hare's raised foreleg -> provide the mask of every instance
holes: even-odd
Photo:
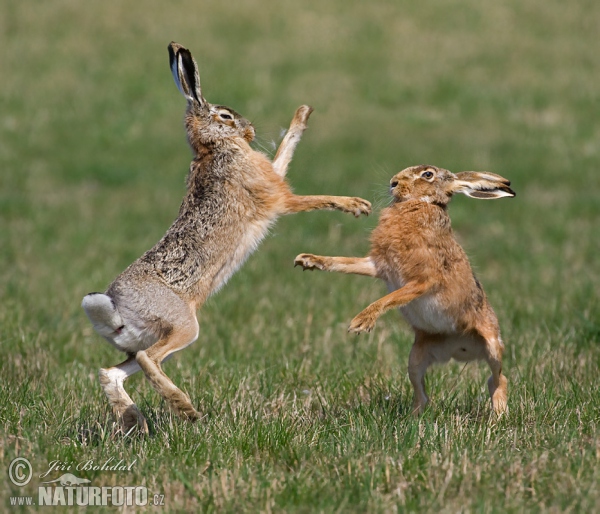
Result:
[[[135,357],[137,362],[154,388],[166,401],[173,410],[181,416],[191,421],[195,421],[201,417],[200,413],[194,408],[188,395],[179,389],[164,372],[161,367],[161,363],[172,353],[182,349],[190,344],[197,338],[198,332],[197,322],[194,317],[195,326],[187,326],[172,330],[169,335],[165,337],[146,350],[138,351]]]
[[[311,106],[303,105],[297,109],[287,132],[279,147],[272,164],[274,172],[283,178],[286,175],[288,166],[291,161],[295,149],[299,142],[304,131],[307,127],[307,122],[310,115],[313,110]]]
[[[363,275],[373,277],[377,277],[377,271],[373,262],[370,257],[359,258],[353,257],[336,257],[318,256],[311,254],[300,254],[295,258],[294,265],[303,267],[303,270],[311,270],[318,269],[324,271]]]
[[[348,331],[356,333],[369,332],[373,329],[378,318],[385,312],[393,308],[400,307],[407,304],[411,301],[427,292],[431,287],[430,283],[410,282],[403,287],[398,289],[374,302],[357,315],[351,322]]]
[[[371,213],[371,203],[361,198],[355,197],[316,195],[303,196],[290,193],[284,199],[282,214],[289,214],[317,210],[338,210],[353,214],[356,218],[363,214],[367,215]]]
[[[147,433],[148,429],[146,420],[125,390],[123,385],[125,380],[130,376],[141,369],[132,355],[127,360],[116,366],[107,369],[103,368],[99,370],[99,380],[115,416],[122,426],[123,431],[126,433],[136,425],[142,432]]]
[[[363,199],[354,197],[343,197],[323,195],[307,196],[294,195],[290,192],[285,198],[281,214],[288,214],[316,210],[338,210],[351,213],[357,217],[363,214],[368,215],[371,211],[371,203]],[[289,128],[277,151],[272,163],[273,169],[277,175],[284,177],[295,150],[307,125],[308,119],[313,109],[309,106],[303,105],[297,109]]]

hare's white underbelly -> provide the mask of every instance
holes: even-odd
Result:
[[[453,319],[444,312],[444,307],[440,300],[433,294],[426,294],[415,299],[408,304],[399,308],[404,317],[413,327],[432,334],[449,334],[455,332],[455,324]],[[395,284],[388,282],[388,290],[393,291],[399,289],[404,284]]]
[[[118,349],[125,352],[134,353],[148,348],[157,342],[158,338],[149,327],[140,327],[141,323],[137,323],[127,320],[127,323],[118,331],[109,336],[104,337]]]
[[[275,220],[266,218],[257,220],[247,225],[236,247],[230,255],[226,257],[225,262],[216,274],[213,280],[213,286],[211,294],[216,293],[241,266],[253,251],[255,251],[268,232],[270,227]]]

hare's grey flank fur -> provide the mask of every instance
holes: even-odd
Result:
[[[300,253],[294,263],[304,268],[357,274],[380,278],[386,282],[390,293],[367,307],[352,320],[348,331],[359,333],[372,330],[379,316],[389,309],[398,307],[415,332],[415,340],[409,358],[409,376],[415,392],[413,410],[418,413],[423,410],[428,400],[425,390],[424,378],[427,367],[436,362],[446,362],[452,358],[464,362],[479,359],[486,360],[492,371],[488,386],[494,411],[499,414],[507,409],[507,381],[502,372],[503,345],[496,316],[488,301],[481,285],[473,273],[466,254],[454,238],[446,206],[454,193],[462,193],[474,198],[487,199],[515,196],[508,180],[491,173],[464,172],[456,174],[434,166],[420,165],[405,169],[391,179],[390,190],[395,202],[382,211],[378,225],[371,235],[371,250],[366,258],[328,257]]]
[[[305,128],[312,109],[305,105],[298,109],[273,161],[249,147],[255,133],[252,124],[230,108],[208,103],[202,95],[197,65],[190,52],[173,41],[169,46],[170,65],[176,84],[187,101],[185,121],[188,140],[194,155],[187,179],[187,191],[176,219],[160,241],[116,278],[105,293],[93,293],[84,297],[82,305],[97,332],[129,357],[120,365],[99,371],[100,382],[116,415],[126,430],[136,425],[146,432],[146,421],[123,387],[124,379],[141,369],[154,387],[177,413],[190,420],[200,417],[187,395],[175,386],[162,370],[161,363],[173,353],[192,343],[198,336],[197,309],[224,284],[258,245],[279,215],[321,209],[337,209],[357,215],[370,213],[370,203],[359,198],[327,196],[299,196],[292,193],[285,179],[288,164]]]

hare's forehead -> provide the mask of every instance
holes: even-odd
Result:
[[[419,165],[417,166],[413,166],[405,169],[396,174],[393,178],[396,179],[400,178],[409,179],[414,179],[420,177],[421,174],[426,171],[432,171],[437,175],[441,170],[434,166],[428,165]]]
[[[453,180],[454,175],[449,171],[445,169],[430,165],[425,165],[412,168],[410,175],[415,179],[422,177],[424,173],[429,172],[433,173],[433,175],[428,175],[431,177],[435,177],[436,180],[444,182],[451,180]]]
[[[243,116],[242,116],[237,112],[229,107],[222,105],[211,105],[211,111],[215,113],[226,112],[232,115],[234,118],[239,119],[243,119]]]

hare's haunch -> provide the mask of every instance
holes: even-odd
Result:
[[[128,354],[127,360],[117,366],[100,370],[100,381],[111,406],[127,431],[136,424],[144,431],[148,430],[146,421],[123,387],[125,379],[141,369],[154,387],[174,410],[186,419],[195,420],[200,416],[187,395],[175,386],[161,368],[161,363],[175,352],[191,344],[198,336],[197,309],[229,279],[261,241],[279,215],[319,209],[340,210],[357,216],[370,213],[370,203],[360,198],[328,196],[298,196],[293,194],[285,179],[287,169],[312,109],[305,105],[298,109],[273,161],[249,146],[256,132],[250,122],[228,107],[207,103],[201,91],[198,68],[189,50],[174,42],[169,45],[170,67],[177,86],[188,102],[185,120],[188,140],[194,155],[187,178],[187,191],[176,219],[160,241],[116,278],[105,293],[93,293],[84,297],[82,305],[97,332],[118,349]]]
[[[390,183],[390,191],[394,199],[393,204],[382,211],[378,225],[372,233],[370,254],[365,258],[331,257],[302,254],[296,257],[295,264],[310,269],[365,275],[382,279],[387,283],[390,293],[367,307],[352,320],[348,331],[358,333],[372,331],[379,316],[389,309],[398,307],[415,332],[415,341],[409,357],[409,376],[415,391],[413,411],[422,412],[428,400],[424,385],[424,376],[428,367],[435,362],[446,362],[452,358],[461,361],[486,360],[492,371],[488,384],[494,411],[501,414],[507,407],[507,381],[502,372],[502,355],[504,347],[500,334],[497,318],[488,301],[481,285],[473,273],[466,254],[454,238],[446,207],[453,194],[462,193],[473,198],[488,199],[515,196],[508,180],[492,173],[463,172],[456,174],[434,166],[421,165],[408,168],[393,177]]]

